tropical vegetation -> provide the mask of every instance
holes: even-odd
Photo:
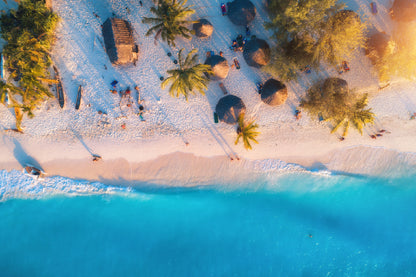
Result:
[[[416,23],[403,23],[397,24],[392,36],[388,36],[387,34],[383,33],[376,34],[369,38],[367,49],[367,54],[372,62],[381,82],[387,82],[394,77],[402,77],[410,79],[414,79],[416,75],[416,37],[415,33]]]
[[[251,142],[258,143],[256,139],[256,137],[261,133],[257,131],[258,127],[258,124],[255,124],[253,120],[248,122],[245,121],[244,114],[241,114],[238,119],[237,132],[237,137],[235,142],[236,146],[239,142],[241,138],[245,149],[250,150],[248,149],[252,149]]]
[[[375,114],[371,110],[371,108],[367,108],[368,100],[368,94],[358,95],[346,90],[336,85],[323,86],[321,81],[312,86],[308,91],[306,97],[301,100],[301,107],[307,111],[310,115],[321,118],[322,120],[331,122],[333,126],[331,133],[336,132],[339,128],[343,127],[343,137],[347,136],[350,125],[362,134],[365,125],[374,123]]]
[[[167,42],[171,46],[175,46],[175,39],[179,36],[187,38],[191,38],[192,31],[184,25],[193,22],[186,19],[195,12],[192,8],[192,6],[186,6],[187,0],[161,0],[157,2],[157,6],[150,9],[150,11],[156,16],[151,18],[149,17],[144,17],[142,21],[144,23],[149,23],[155,25],[147,31],[146,36],[149,36],[155,33],[155,40],[160,36],[162,40]]]
[[[201,64],[197,63],[198,60],[197,49],[194,49],[190,52],[188,54],[184,60],[182,55],[183,49],[181,49],[178,54],[178,60],[179,68],[166,71],[170,76],[162,82],[161,86],[164,88],[169,84],[171,84],[169,92],[172,97],[178,97],[181,95],[183,95],[187,101],[190,94],[195,94],[195,90],[204,95],[206,90],[209,83],[208,75],[212,73],[210,65]]]
[[[43,0],[21,0],[17,9],[1,15],[0,20],[0,25],[2,38],[7,42],[3,49],[3,54],[5,57],[5,69],[10,73],[8,79],[0,82],[0,98],[3,105],[7,101],[6,94],[7,94],[10,105],[15,108],[16,120],[16,129],[21,130],[20,124],[23,117],[23,113],[27,113],[29,117],[33,117],[33,111],[35,107],[46,99],[53,96],[50,92],[45,84],[48,79],[51,61],[49,53],[54,39],[54,30],[59,17],[47,8]]]
[[[336,0],[302,0],[298,1],[276,0],[268,0],[268,6],[269,16],[271,21],[265,24],[266,29],[273,30],[273,37],[276,41],[277,45],[272,51],[272,60],[270,64],[264,68],[268,72],[284,80],[296,79],[298,72],[306,67],[313,68],[318,68],[321,62],[326,62],[334,66],[338,65],[341,61],[350,59],[356,50],[365,45],[365,41],[364,32],[366,28],[366,23],[361,21],[356,13],[350,11],[342,10],[345,6]]]

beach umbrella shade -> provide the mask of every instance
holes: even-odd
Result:
[[[211,80],[221,80],[226,78],[228,74],[229,70],[229,66],[227,61],[224,57],[217,55],[211,55],[206,59],[205,64],[210,65],[212,70],[213,74],[209,76]]]
[[[391,15],[394,20],[407,22],[412,21],[416,19],[416,0],[395,0],[391,9]]]
[[[390,36],[383,32],[377,32],[373,34],[367,39],[366,45],[365,52],[373,64],[377,63],[378,59],[382,58],[385,55],[386,51],[390,51],[393,50],[389,48],[389,44],[391,40]]]
[[[266,41],[261,39],[256,38],[246,42],[243,52],[243,56],[245,60],[249,66],[257,67],[258,68],[268,64],[270,61],[271,57],[271,53],[270,48],[267,42]]]
[[[227,14],[232,23],[239,25],[247,26],[248,24],[254,20],[256,13],[256,9],[254,5],[251,1],[247,0],[234,0],[234,1],[228,4],[228,10]]]
[[[193,24],[193,29],[195,33],[196,36],[202,38],[206,38],[211,36],[213,32],[213,27],[211,23],[208,20],[204,19],[200,19],[200,20]]]
[[[216,106],[216,112],[220,121],[224,122],[228,124],[236,124],[240,115],[245,113],[246,109],[246,108],[243,102],[239,97],[232,95],[228,95],[220,99]]]
[[[324,81],[323,88],[323,92],[325,95],[323,96],[325,96],[336,93],[346,94],[349,90],[347,81],[343,79],[335,77],[330,77],[332,78],[328,78]]]
[[[287,88],[286,85],[279,81],[274,79],[268,79],[270,80],[266,81],[261,90],[261,100],[265,103],[272,106],[276,106],[284,104],[288,96]]]

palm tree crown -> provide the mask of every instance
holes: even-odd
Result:
[[[370,124],[374,122],[374,116],[375,116],[373,112],[371,112],[371,108],[365,109],[367,105],[368,101],[368,96],[369,95],[365,94],[348,108],[344,110],[344,112],[332,118],[335,123],[335,126],[330,133],[334,133],[339,127],[343,126],[344,129],[343,134],[344,137],[348,134],[348,130],[351,124],[355,129],[359,131],[362,136],[364,126],[367,124]]]
[[[161,84],[162,88],[165,88],[170,82],[171,84],[169,91],[171,96],[179,97],[181,95],[185,96],[185,99],[188,100],[189,94],[195,94],[194,91],[195,90],[199,91],[202,95],[206,89],[209,82],[209,79],[206,74],[211,74],[211,68],[209,65],[201,64],[197,64],[198,55],[194,53],[197,53],[197,48],[188,53],[188,54],[184,60],[182,56],[183,49],[180,49],[178,56],[178,60],[179,68],[177,69],[168,70],[167,72],[170,76]]]
[[[237,145],[241,137],[243,142],[245,150],[246,149],[252,149],[252,147],[250,143],[250,141],[252,141],[258,144],[258,142],[255,138],[261,133],[257,131],[258,125],[259,124],[254,124],[254,121],[249,121],[251,122],[246,123],[244,119],[244,114],[243,114],[239,116],[238,120],[237,133],[237,137],[235,143]]]
[[[368,103],[368,95],[364,94],[363,96],[359,97],[350,92],[346,93],[345,91],[335,90],[331,87],[325,90],[320,85],[316,84],[308,90],[307,98],[301,100],[301,106],[305,109],[312,115],[321,117],[326,121],[331,121],[334,125],[331,134],[338,130],[342,125],[343,129],[343,136],[346,136],[351,125],[362,134],[363,129],[365,125],[373,123],[375,115],[371,110],[371,108],[366,108]]]
[[[184,24],[190,23],[192,22],[185,19],[195,12],[190,6],[185,6],[187,0],[183,0],[183,2],[179,0],[163,0],[158,3],[157,7],[153,7],[149,10],[157,17],[152,18],[144,17],[142,21],[144,23],[151,23],[155,25],[148,30],[145,36],[148,36],[156,32],[155,39],[160,35],[164,41],[166,41],[170,46],[175,46],[174,39],[175,41],[176,36],[182,36],[186,38],[190,38],[192,31],[185,27]]]

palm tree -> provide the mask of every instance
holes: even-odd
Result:
[[[331,132],[332,133],[336,132],[342,125],[344,129],[342,137],[344,137],[348,134],[348,130],[351,124],[362,136],[363,129],[366,124],[370,124],[374,123],[374,118],[375,116],[373,112],[371,112],[371,108],[365,109],[367,105],[368,101],[368,95],[366,94],[359,99],[349,108],[345,110],[345,112],[333,118],[335,125]]]
[[[157,17],[152,18],[144,17],[142,21],[144,23],[156,24],[147,31],[146,36],[149,36],[155,32],[156,32],[155,39],[161,36],[163,40],[167,42],[171,46],[175,46],[174,40],[177,36],[181,36],[187,38],[191,38],[192,31],[185,27],[184,24],[191,23],[193,22],[185,19],[195,12],[190,6],[185,6],[187,0],[183,0],[183,3],[179,0],[162,0],[158,2],[157,7],[153,7],[149,10]]]
[[[184,49],[180,49],[178,56],[178,60],[179,68],[177,69],[168,70],[167,74],[172,75],[163,81],[160,87],[165,88],[170,82],[171,84],[169,92],[172,97],[178,97],[181,95],[183,95],[187,101],[189,94],[195,94],[194,90],[198,91],[204,95],[206,89],[209,82],[207,75],[212,73],[210,65],[201,64],[197,64],[198,55],[194,53],[196,53],[198,49],[194,49],[186,55],[186,59],[183,59],[182,54]]]
[[[323,120],[332,122],[334,126],[330,133],[336,132],[341,127],[343,127],[343,138],[347,135],[350,126],[358,130],[361,135],[365,125],[373,123],[375,115],[370,108],[366,108],[368,103],[368,95],[365,94],[359,98],[352,93],[345,93],[345,91],[329,86],[325,91],[319,83],[317,83],[308,90],[307,97],[301,100],[301,106],[312,115],[322,117]]]
[[[244,119],[244,114],[241,114],[238,119],[237,134],[237,138],[235,142],[237,145],[241,137],[243,142],[245,150],[246,149],[252,149],[252,147],[250,143],[250,141],[252,141],[258,144],[258,142],[255,138],[261,133],[255,130],[258,128],[258,124],[254,124],[254,121],[249,121],[251,122],[246,123]]]

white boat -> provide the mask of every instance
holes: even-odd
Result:
[[[23,169],[23,173],[26,175],[31,177],[35,179],[43,179],[43,178],[46,174],[44,171],[34,166],[30,165],[26,165]]]

